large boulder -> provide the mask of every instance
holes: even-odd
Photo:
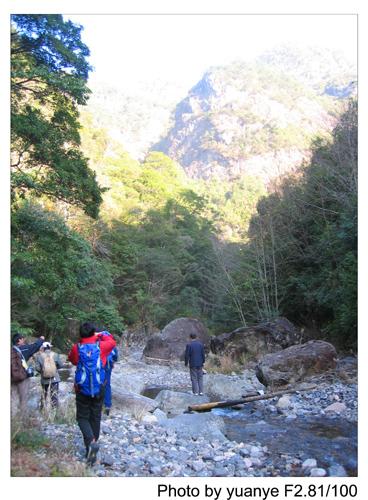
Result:
[[[149,398],[136,394],[128,392],[123,389],[119,388],[113,388],[112,399],[113,408],[125,414],[130,415],[139,420],[144,416],[149,413],[153,413],[158,406],[157,402]]]
[[[29,410],[34,411],[39,411],[42,392],[42,388],[39,375],[38,375],[29,379],[29,391],[27,401],[27,406]],[[71,405],[75,405],[75,397],[74,386],[72,382],[61,381],[59,384],[58,398],[60,407],[64,410],[67,406]],[[15,414],[17,412],[18,402],[18,397],[12,398],[11,405],[12,410],[12,414]]]
[[[169,323],[160,333],[150,337],[143,351],[144,357],[148,360],[150,359],[172,361],[184,361],[185,348],[191,333],[195,333],[198,339],[202,341],[205,346],[209,345],[210,338],[206,328],[199,320],[192,318],[178,318]]]
[[[313,340],[304,344],[292,346],[276,353],[268,354],[263,357],[256,367],[256,374],[261,383],[267,386],[278,386],[296,382],[301,380],[306,376],[326,371],[336,366],[337,354],[333,345],[327,342],[319,340]]]
[[[210,395],[212,399],[218,401],[230,399],[240,399],[245,393],[254,392],[260,389],[264,389],[264,387],[257,378],[254,372],[247,371],[241,376],[234,376],[236,377],[220,374],[206,374],[204,381],[204,389],[206,393]]]
[[[132,393],[141,394],[145,387],[145,382],[140,373],[127,373],[114,369],[112,371],[111,380],[112,392],[113,398],[115,391],[121,389],[125,392],[129,392]]]
[[[235,361],[242,361],[245,359],[257,359],[266,354],[279,351],[290,346],[300,342],[301,335],[299,330],[289,321],[285,318],[281,317],[271,321],[252,326],[239,328],[229,333],[225,333],[211,339],[210,346],[212,352],[219,355],[229,355]]]
[[[161,390],[154,400],[157,402],[159,408],[166,413],[170,415],[176,415],[181,414],[188,409],[188,406],[196,404],[209,403],[209,398],[205,395],[199,397],[192,394],[185,393],[168,390]]]

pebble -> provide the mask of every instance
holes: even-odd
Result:
[[[310,459],[306,459],[302,464],[302,469],[307,469],[307,468],[311,469],[312,468],[316,468],[317,466],[317,461],[313,458],[308,458]]]
[[[344,467],[338,464],[337,464],[329,467],[328,470],[329,476],[340,477],[347,477],[348,475]]]
[[[333,464],[327,470],[317,466],[317,459],[310,457],[303,461],[302,448],[299,456],[284,455],[275,458],[269,448],[256,441],[241,443],[228,440],[206,439],[201,436],[191,439],[180,436],[173,430],[162,427],[160,422],[168,417],[162,410],[155,410],[154,414],[148,414],[140,421],[113,409],[109,418],[104,415],[101,427],[100,450],[96,464],[91,470],[91,474],[98,476],[125,476],[194,477],[198,476],[211,477],[287,476],[292,475],[323,477],[327,475],[332,476],[348,476],[346,470],[340,464]],[[319,383],[316,390],[289,395],[282,403],[277,399],[258,401],[254,408],[260,415],[259,421],[267,419],[267,415],[277,415],[278,409],[282,406],[283,413],[279,418],[284,418],[286,427],[294,419],[300,416],[320,415],[327,411],[329,405],[344,405],[343,415],[346,420],[357,422],[357,385],[353,383],[345,384],[337,379],[332,385],[329,381]],[[189,381],[188,373],[181,367],[171,367],[156,365],[146,365],[135,360],[137,370],[145,381],[152,386],[166,386],[178,390],[183,387],[183,380]],[[63,425],[44,422],[43,432],[67,450],[72,447],[83,449],[81,433],[76,423],[72,425]],[[82,451],[79,456],[79,460],[84,461]]]
[[[313,477],[322,477],[326,476],[327,473],[325,469],[321,468],[312,468],[310,472],[310,476]]]
[[[327,407],[326,409],[325,407],[325,412],[331,412],[340,413],[346,410],[347,408],[345,404],[344,403],[336,402]]]
[[[285,395],[286,396],[282,396],[278,401],[276,405],[277,409],[282,411],[287,409],[290,408],[291,404],[291,401],[289,396]]]

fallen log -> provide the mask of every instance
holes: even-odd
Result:
[[[229,407],[260,400],[270,399],[279,396],[290,393],[295,393],[314,389],[317,385],[312,385],[305,388],[295,389],[291,389],[280,391],[273,392],[266,394],[254,396],[246,396],[241,399],[233,400],[228,400],[217,402],[204,403],[202,404],[188,406],[188,411],[195,411],[199,412],[204,411],[210,411],[211,409]]]

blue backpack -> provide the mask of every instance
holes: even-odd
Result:
[[[100,355],[100,343],[97,342],[93,344],[78,344],[78,348],[79,358],[75,374],[75,383],[79,390],[79,392],[87,396],[93,397],[98,396],[105,380],[105,374]]]

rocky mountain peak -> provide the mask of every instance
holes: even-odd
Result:
[[[322,52],[315,49],[308,51],[293,50],[282,47],[274,52],[266,53],[250,64],[238,61],[228,65],[211,68],[176,107],[174,115],[174,124],[165,137],[151,148],[163,152],[180,163],[191,177],[204,179],[214,177],[229,179],[245,174],[257,175],[267,182],[277,175],[298,166],[309,157],[310,146],[316,135],[329,133],[335,125],[342,99],[349,97],[354,91],[354,71],[342,58],[339,64],[336,53]]]

